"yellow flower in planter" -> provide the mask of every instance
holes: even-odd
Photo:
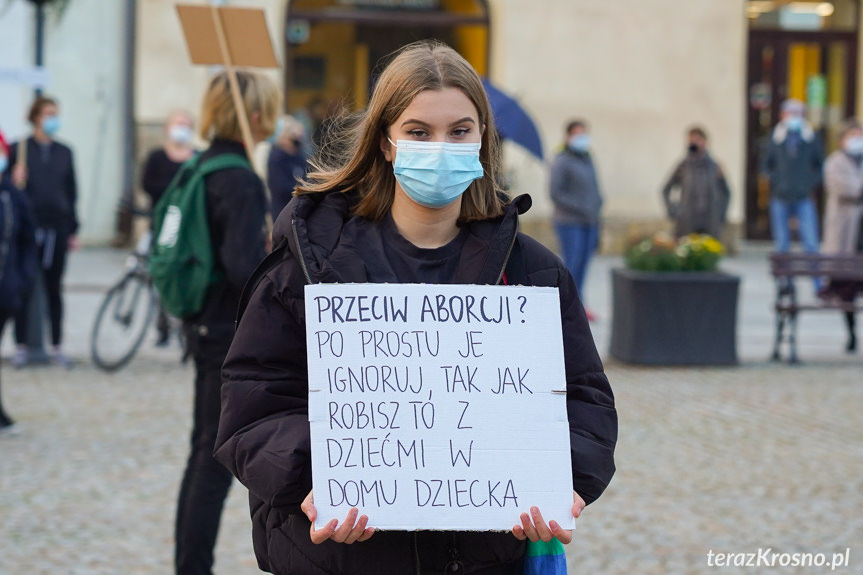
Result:
[[[675,240],[671,235],[664,232],[659,232],[651,237],[635,242],[625,255],[628,267],[636,270],[661,272],[666,271],[682,271],[705,272],[715,270],[719,260],[725,253],[724,246],[716,239],[709,235],[693,234]]]

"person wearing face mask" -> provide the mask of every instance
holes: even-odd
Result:
[[[840,128],[840,147],[827,158],[824,165],[824,184],[827,197],[825,211],[822,253],[832,255],[853,255],[858,252],[858,242],[861,230],[861,217],[863,217],[863,126],[855,119],[847,119]],[[863,292],[863,283],[859,282],[833,280],[818,293],[822,297],[836,297],[847,302],[853,302],[857,295]],[[848,332],[847,352],[851,353],[857,351],[857,343],[855,331],[855,313],[849,310],[845,315]]]
[[[170,114],[164,125],[164,143],[162,147],[152,150],[149,154],[143,168],[141,183],[142,188],[150,199],[151,207],[155,207],[183,164],[196,154],[193,142],[194,134],[193,130],[194,122],[190,112],[183,110],[176,110]],[[158,334],[156,344],[161,347],[168,344],[170,335],[170,326],[167,315],[160,304],[156,325]]]
[[[264,229],[267,210],[267,200],[263,183],[249,163],[230,87],[228,73],[223,70],[211,78],[204,96],[200,118],[200,135],[210,146],[198,156],[198,166],[203,167],[213,160],[234,161],[243,166],[221,169],[204,176],[206,214],[214,265],[221,279],[208,288],[203,308],[192,317],[184,318],[184,329],[189,352],[195,364],[194,410],[190,453],[179,492],[176,521],[175,571],[177,575],[210,575],[214,561],[214,551],[223,505],[232,481],[231,474],[212,458],[219,421],[222,365],[233,337],[236,312],[242,290],[251,273],[266,254]],[[280,89],[267,75],[238,69],[236,75],[254,143],[266,141],[275,131],[281,97]]]
[[[162,147],[153,150],[149,153],[143,169],[141,184],[143,189],[150,199],[152,207],[156,205],[182,165],[194,155],[195,149],[193,144],[194,134],[194,122],[191,113],[184,110],[177,110],[170,114],[164,126],[164,143]]]
[[[722,170],[707,150],[708,140],[706,131],[697,125],[687,131],[687,154],[678,165],[664,187],[662,193],[668,216],[675,224],[675,236],[682,237],[693,233],[706,234],[720,239],[730,197],[730,192]]]
[[[599,244],[600,217],[603,200],[591,151],[591,138],[587,123],[582,120],[575,120],[568,123],[565,130],[566,138],[565,148],[554,158],[551,168],[549,189],[554,208],[553,220],[561,248],[563,259],[574,279],[580,296],[584,300],[584,285],[590,261]],[[595,321],[595,315],[586,309],[588,320]]]
[[[790,236],[789,219],[797,219],[799,233],[805,251],[809,253],[819,253],[818,217],[813,195],[821,183],[823,156],[822,147],[813,129],[805,119],[805,105],[797,100],[792,99],[784,101],[781,108],[781,120],[774,129],[762,158],[760,173],[770,184],[770,222],[776,251],[782,253],[790,250]]]
[[[44,277],[53,346],[51,359],[54,364],[68,368],[72,364],[61,350],[63,313],[62,282],[68,253],[79,248],[78,234],[79,224],[76,211],[77,186],[72,149],[55,140],[61,125],[57,100],[39,95],[29,110],[28,119],[33,127],[33,135],[25,140],[11,145],[7,171],[11,173],[13,184],[24,191],[30,201],[37,223],[36,237],[39,248],[39,259]],[[12,362],[18,367],[28,364],[27,337],[29,302],[25,302],[15,317],[15,334],[18,348]]]
[[[304,285],[315,283],[419,283],[497,285],[518,283],[559,288],[564,351],[574,496],[573,516],[601,495],[613,475],[617,422],[612,391],[605,375],[571,274],[553,253],[517,230],[519,215],[531,207],[528,195],[510,199],[500,189],[500,149],[488,99],[477,72],[453,48],[426,40],[403,48],[382,72],[360,122],[347,123],[338,148],[346,155],[335,158],[325,150],[312,160],[312,170],[274,224],[274,251],[251,279],[241,309],[237,331],[223,367],[222,409],[215,455],[249,490],[255,552],[261,569],[279,575],[470,573],[474,575],[522,575],[528,539],[571,541],[573,534],[553,521],[547,522],[536,508],[513,509],[513,532],[374,531],[375,518],[352,509],[343,521],[315,529],[312,522],[317,513],[312,483]],[[513,433],[535,433],[513,420]]]
[[[267,162],[267,183],[271,194],[270,213],[274,222],[292,197],[296,184],[304,178],[307,168],[307,158],[303,149],[305,137],[303,125],[291,116],[286,116],[280,119],[269,156]]]

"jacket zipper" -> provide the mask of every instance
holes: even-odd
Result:
[[[314,283],[312,281],[305,262],[300,245],[296,224],[296,219],[292,219],[292,231],[297,247],[297,254],[299,263],[305,277],[308,283],[310,284]]]
[[[498,277],[495,285],[499,285],[503,277],[507,265],[516,241],[518,232],[518,225],[516,225],[516,229],[511,241]]]

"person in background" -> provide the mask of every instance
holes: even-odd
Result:
[[[805,105],[798,100],[790,99],[782,103],[781,110],[781,120],[774,129],[763,156],[761,170],[762,175],[768,179],[770,187],[770,203],[769,207],[771,227],[776,251],[782,253],[788,252],[790,248],[790,236],[789,219],[796,218],[804,250],[809,253],[819,253],[818,219],[814,199],[815,190],[821,184],[823,156],[822,148],[812,128],[805,119]]]
[[[243,287],[255,267],[266,255],[264,229],[267,201],[263,182],[250,167],[219,170],[205,177],[207,218],[215,264],[223,279],[209,288],[203,310],[195,317],[183,322],[189,349],[196,370],[191,450],[179,493],[176,522],[175,566],[177,575],[209,575],[212,571],[213,557],[223,505],[232,481],[231,473],[212,458],[220,416],[221,369],[233,337],[235,317]],[[205,94],[202,106],[200,136],[211,144],[200,156],[201,163],[223,155],[247,156],[229,85],[227,72],[222,71],[212,78]],[[267,140],[275,130],[281,99],[280,91],[274,82],[263,74],[237,70],[242,99],[255,143]]]
[[[176,110],[166,120],[164,128],[164,146],[151,150],[144,165],[141,183],[143,189],[151,200],[151,205],[155,206],[183,164],[193,156],[196,150],[193,145],[194,131],[194,121],[191,113],[184,110]]]
[[[183,164],[193,156],[196,150],[193,145],[194,131],[194,121],[190,112],[183,110],[177,110],[169,115],[164,126],[164,146],[151,151],[148,156],[143,169],[141,184],[143,189],[150,199],[152,209],[156,205]],[[157,346],[164,346],[168,344],[170,335],[170,325],[165,311],[160,304],[157,320]]]
[[[54,139],[61,126],[57,100],[39,95],[29,110],[28,119],[33,128],[33,136],[10,146],[9,161],[13,184],[24,191],[30,201],[37,224],[36,238],[39,250],[38,256],[43,272],[50,320],[53,364],[69,368],[71,363],[61,350],[63,313],[62,281],[69,252],[79,248],[78,234],[79,224],[76,212],[77,186],[72,149]],[[21,306],[15,317],[15,333],[18,346],[13,362],[18,367],[28,364],[27,339],[29,300]]]
[[[304,178],[307,168],[307,159],[304,149],[305,133],[302,124],[290,116],[286,116],[281,119],[267,162],[267,182],[271,196],[270,212],[273,222],[277,219],[282,210],[290,200],[297,182]]]
[[[0,341],[7,321],[24,302],[36,271],[35,223],[27,197],[12,184],[9,174],[5,173],[9,163],[9,148],[0,133]],[[2,393],[0,393],[0,435],[13,435],[17,433],[17,427],[12,419],[3,408]]]
[[[584,301],[584,285],[590,261],[599,244],[600,217],[603,200],[591,152],[591,138],[587,122],[575,119],[567,124],[565,132],[567,138],[565,148],[553,160],[550,177],[550,193],[554,208],[553,219],[561,247],[564,262],[574,279],[580,296]],[[596,321],[596,315],[585,309],[589,321]]]
[[[840,147],[829,156],[824,165],[824,183],[827,199],[825,211],[822,253],[830,255],[853,255],[857,253],[861,222],[863,215],[863,126],[855,119],[848,119],[842,124],[840,132]],[[863,282],[833,280],[818,293],[822,297],[837,297],[844,302],[852,303],[858,294],[863,292]],[[855,315],[853,311],[846,311],[845,316],[848,333],[848,341],[846,349],[849,353],[856,352]]]
[[[721,168],[708,152],[708,137],[706,132],[701,126],[694,126],[687,131],[687,155],[680,162],[664,187],[662,192],[668,216],[675,224],[675,235],[679,238],[693,233],[709,235],[720,239],[730,197],[730,191]]]

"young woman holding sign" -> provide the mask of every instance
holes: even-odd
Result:
[[[260,270],[223,370],[222,412],[215,456],[250,489],[256,554],[261,568],[279,574],[329,574],[432,573],[521,574],[527,539],[571,541],[572,534],[553,521],[546,523],[538,509],[525,509],[511,533],[443,532],[373,532],[374,521],[352,509],[343,522],[332,521],[316,531],[312,485],[303,289],[307,283],[449,283],[489,285],[511,283],[560,288],[574,495],[573,516],[601,495],[613,475],[617,422],[612,392],[603,371],[573,280],[559,259],[535,241],[517,231],[518,216],[531,206],[528,195],[510,201],[499,189],[500,155],[489,104],[478,75],[462,57],[445,45],[423,42],[405,47],[381,74],[367,110],[336,146],[347,155],[333,166],[319,163],[276,222],[273,240],[277,248]],[[513,421],[513,434],[529,426]]]

